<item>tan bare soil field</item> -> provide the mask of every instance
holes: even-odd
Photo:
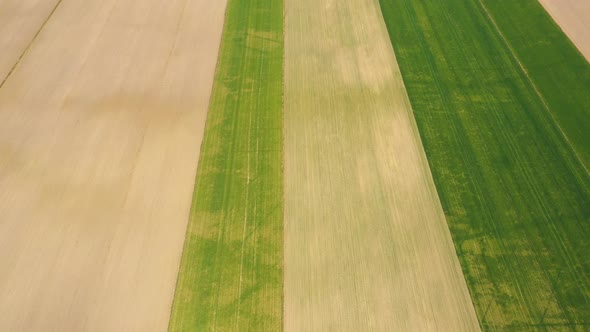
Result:
[[[590,63],[590,1],[586,0],[538,0],[577,47]]]
[[[225,1],[187,0],[63,0],[33,39],[52,1],[23,1],[30,5],[22,21],[6,24],[0,19],[0,37],[3,47],[0,57],[0,71],[5,72],[20,57],[19,50],[26,52],[0,89],[0,272],[0,331],[166,331],[189,211],[199,151],[223,23]],[[14,4],[18,1],[0,1],[0,8]]]
[[[331,0],[285,0],[285,171],[285,208],[284,317],[286,331],[477,331],[479,326],[429,169],[397,62],[376,0],[335,1]]]
[[[32,40],[36,34],[44,24],[47,18],[58,2],[58,0],[0,0],[0,84],[2,83]]]

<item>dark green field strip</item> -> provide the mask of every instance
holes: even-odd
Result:
[[[198,170],[192,208],[169,327],[169,331],[206,331],[210,330],[263,331],[279,330],[282,326],[282,276],[283,238],[282,169],[282,63],[283,55],[282,0],[229,0],[223,36]]]
[[[513,37],[501,35],[479,0],[379,0],[404,79],[455,245],[483,330],[588,330],[590,321],[590,181],[588,174],[554,118],[568,135],[575,130],[560,119],[572,111],[582,121],[588,121],[586,100],[580,96],[568,100],[569,109],[562,110],[558,100],[566,100],[570,89],[579,90],[587,82],[583,73],[588,65],[579,65],[580,57],[576,52],[563,51],[562,56],[569,56],[559,64],[565,67],[570,60],[575,68],[567,70],[581,73],[577,79],[573,76],[564,83],[572,86],[551,89],[551,80],[543,81],[543,65],[524,71],[506,42]],[[506,22],[525,22],[542,30],[556,27],[544,14],[525,17],[530,12],[513,10],[501,14]],[[542,52],[532,59],[539,63],[556,61]],[[544,43],[542,34],[530,34],[530,45]],[[536,0],[520,0],[520,6],[535,8]],[[571,133],[570,140],[579,143],[585,138]],[[493,18],[501,13],[490,8]],[[529,66],[529,60],[519,60]]]
[[[564,34],[538,1],[488,0],[481,0],[504,37],[549,106],[552,113],[587,168],[590,169],[590,66],[587,61],[574,45]]]

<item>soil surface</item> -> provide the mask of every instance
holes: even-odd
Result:
[[[148,0],[26,1],[0,1],[0,102],[0,284],[0,331],[166,331],[190,206],[200,147],[224,18],[225,1]]]

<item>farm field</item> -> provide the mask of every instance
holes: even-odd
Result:
[[[2,53],[0,57],[0,87],[18,59],[37,33],[55,7],[59,0],[42,1],[36,0],[2,0],[0,3],[0,49]]]
[[[286,331],[379,331],[388,330],[411,331],[477,331],[479,327],[423,150],[410,105],[380,11],[377,0],[359,0],[344,2],[325,0],[286,0],[285,5],[284,175],[285,189],[284,327]]]
[[[492,1],[486,0],[482,2],[485,6],[509,48],[526,71],[528,78],[533,81],[532,85],[542,97],[542,101],[565,135],[575,151],[576,155],[583,163],[587,171],[590,171],[590,111],[590,66],[588,62],[573,44],[564,34],[539,3],[533,0],[516,2],[512,1]],[[588,8],[586,14],[590,15],[590,4],[579,6]],[[568,6],[567,0],[560,4],[559,8]],[[590,24],[586,24],[585,28],[590,32]],[[576,22],[574,19],[567,22]]]
[[[223,1],[146,0],[142,1],[89,0],[85,1],[62,0],[54,10],[55,1],[20,1],[1,1],[0,34],[3,83],[0,89],[0,253],[0,331],[164,331],[167,325],[188,217],[199,152],[222,30],[225,5]],[[3,20],[14,15],[22,18]]]
[[[229,0],[225,25],[198,169],[192,208],[169,327],[169,331],[278,331],[282,328],[283,265],[282,128],[282,71],[283,57],[282,0]]]
[[[589,62],[590,60],[590,25],[587,23],[590,16],[590,2],[586,1],[572,0],[538,0],[576,46]]]
[[[416,1],[406,0],[380,0],[381,6],[446,216],[477,313],[482,330],[587,330],[590,326],[590,241],[590,176],[583,164],[588,162],[588,137],[577,129],[588,123],[588,99],[581,90],[587,88],[589,67],[534,0],[516,2],[483,0]],[[579,125],[567,122],[568,116],[577,119]]]
[[[352,331],[590,331],[590,0],[11,0],[0,1],[0,331]]]

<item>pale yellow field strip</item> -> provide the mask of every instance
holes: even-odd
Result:
[[[0,0],[0,83],[2,83],[15,64],[26,49],[52,12],[59,0]]]
[[[223,24],[225,1],[190,0],[62,0],[0,90],[0,274],[0,331],[166,331],[190,206],[199,151]],[[38,15],[51,1],[30,2],[32,15]],[[20,24],[11,24],[13,30],[0,30],[4,39],[17,35]]]
[[[479,326],[429,169],[397,62],[376,0],[286,0],[285,13],[285,216],[284,317],[286,331],[477,331]]]
[[[589,62],[590,62],[590,1],[586,0],[539,0],[539,1],[556,22]]]

